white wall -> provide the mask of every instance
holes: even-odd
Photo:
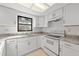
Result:
[[[29,17],[33,18],[33,28],[35,25],[35,16],[31,15],[28,14],[20,11],[18,11],[14,9],[8,8],[0,5],[0,33],[4,33],[11,32],[9,33],[14,32],[12,33],[17,32],[17,15],[26,16],[24,17]]]

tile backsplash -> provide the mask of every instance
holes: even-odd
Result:
[[[45,27],[34,27],[33,30],[33,32],[43,32],[43,28]]]
[[[74,26],[65,26],[65,28],[66,36],[67,34],[70,35],[79,35],[79,26],[72,25]]]

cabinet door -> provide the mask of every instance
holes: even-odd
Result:
[[[37,36],[36,39],[37,42],[36,43],[37,48],[40,48],[42,43],[41,39],[42,41],[42,37],[41,36]]]
[[[39,38],[41,40],[40,44],[41,42],[41,47],[44,46],[45,46],[46,42],[46,37],[42,36]]]
[[[63,15],[62,8],[60,9],[54,10],[52,13],[48,14],[48,19],[47,17],[48,21],[56,20],[54,19],[60,19]]]
[[[79,56],[79,48],[78,50],[79,46],[75,47],[77,46],[73,46],[73,44],[62,41],[61,40],[61,44],[60,47],[61,45],[60,54],[62,56]]]
[[[64,8],[64,19],[65,25],[79,25],[79,4],[71,4],[65,7]]]
[[[77,51],[73,49],[66,47],[64,47],[61,49],[62,53],[61,51],[61,56],[79,56],[79,51]]]
[[[28,44],[29,48],[29,50],[30,52],[36,49],[36,44],[37,46],[36,41],[36,37],[32,37],[28,38],[29,40]]]
[[[55,11],[54,10],[53,17],[62,17],[62,9],[63,8],[59,9]]]
[[[41,16],[40,18],[39,16],[39,27],[45,27],[46,23],[45,24],[46,21],[45,16]]]
[[[28,49],[28,38],[21,38],[19,39],[18,40],[18,55],[20,55],[20,56],[25,54],[29,52]]]
[[[36,27],[47,27],[47,21],[48,21],[46,16],[41,16],[37,17],[36,23]]]
[[[6,40],[6,53],[7,51],[6,55],[9,56],[17,56],[17,43],[16,39],[8,39],[10,40]]]

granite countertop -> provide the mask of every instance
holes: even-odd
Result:
[[[63,41],[74,44],[79,45],[79,39],[75,39],[69,38],[64,38],[64,40]]]
[[[47,32],[32,32],[30,33],[10,33],[4,34],[0,34],[0,40],[4,39],[5,37],[5,39],[10,38],[11,38],[15,37],[13,38],[18,37],[28,37],[41,36],[45,36],[43,35],[48,36],[50,35],[52,38],[54,34],[56,36],[55,34],[57,33],[53,34],[51,34]],[[58,33],[58,35],[59,35],[59,34]]]
[[[64,39],[65,42],[69,42],[70,43],[79,45],[79,36],[73,35],[66,35]]]
[[[18,33],[20,34],[16,33],[10,33],[4,34],[0,34],[0,41],[3,40],[4,40],[8,38],[12,38],[15,37],[13,38],[18,37],[30,37],[42,35],[41,33],[35,33],[37,32],[33,33],[35,32],[31,33]]]

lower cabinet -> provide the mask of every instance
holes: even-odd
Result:
[[[29,52],[36,50],[34,49],[37,49],[37,45],[36,47],[37,43],[36,45],[37,40],[36,42],[36,37],[30,37],[28,38],[29,40],[28,39],[29,43],[28,41],[29,48],[28,46]]]
[[[9,56],[19,56],[26,55],[28,53],[33,51],[38,48],[37,45],[38,45],[37,42],[37,37],[20,37],[22,38],[17,38],[11,39],[13,38],[6,40],[6,55]]]
[[[36,36],[36,47],[37,49],[41,47],[41,36]]]
[[[36,41],[36,37],[26,37],[28,38],[24,38],[18,39],[18,55],[21,55],[19,56],[24,55],[25,55],[30,52],[35,51],[33,50],[37,49],[36,44],[37,46]]]
[[[15,39],[11,39],[9,40],[10,39],[6,40],[6,55],[9,56],[17,56],[17,40]]]
[[[18,40],[18,56],[24,55],[29,52],[29,39],[27,38],[21,38],[19,39]]]
[[[47,38],[43,36],[40,36],[39,39],[42,41],[40,42],[41,44],[40,43],[41,47],[46,45],[46,40]]]
[[[79,56],[79,45],[72,44],[67,42],[61,41],[61,47],[60,51],[61,51],[60,55],[63,56]]]

